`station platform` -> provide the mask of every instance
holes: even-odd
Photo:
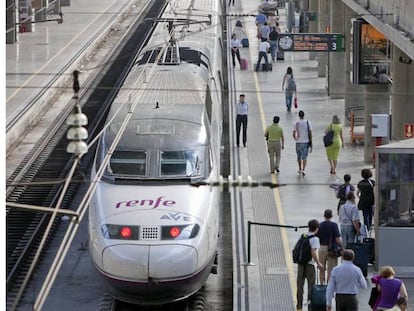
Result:
[[[312,217],[323,221],[323,211],[328,208],[336,209],[337,201],[330,184],[342,181],[344,173],[351,174],[354,186],[360,179],[361,168],[373,167],[363,161],[363,147],[350,144],[349,127],[344,126],[345,147],[341,152],[336,176],[330,174],[322,141],[324,130],[334,114],[338,115],[344,124],[344,101],[340,99],[331,100],[327,95],[325,78],[318,78],[317,62],[309,59],[309,53],[286,53],[284,61],[274,62],[272,72],[254,72],[253,67],[257,61],[258,53],[254,17],[232,16],[230,21],[234,27],[237,20],[241,20],[250,40],[250,47],[241,49],[242,57],[249,61],[248,71],[241,71],[238,65],[234,69],[235,85],[230,89],[232,102],[236,103],[240,93],[244,93],[249,104],[249,115],[247,147],[238,148],[232,138],[232,152],[238,162],[232,164],[232,176],[250,176],[257,181],[269,181],[287,185],[273,190],[264,188],[235,190],[234,197],[243,202],[241,211],[236,215],[247,231],[247,221],[293,226],[305,226]],[[61,8],[64,15],[64,24],[45,23],[35,24],[35,32],[19,34],[16,44],[6,46],[6,126],[46,87],[54,92],[43,94],[45,99],[54,97],[60,89],[66,97],[61,97],[52,108],[47,104],[38,109],[48,111],[38,126],[24,133],[25,139],[15,147],[7,160],[6,178],[12,173],[36,141],[48,127],[73,93],[69,84],[71,72],[83,65],[75,62],[71,67],[65,67],[67,60],[80,55],[87,43],[101,31],[104,24],[110,29],[122,11],[135,1],[122,2],[114,0],[71,0],[71,6]],[[234,277],[234,294],[244,298],[240,304],[234,306],[233,310],[270,311],[295,310],[296,292],[296,267],[291,260],[291,249],[304,229],[263,228],[254,226],[252,230],[251,251],[251,261],[247,260],[247,238],[243,235],[244,247],[233,251],[242,260],[235,262],[235,270],[240,269],[243,277]],[[298,175],[294,140],[292,136],[293,124],[298,118],[298,110],[303,110],[312,127],[314,148],[309,158],[305,177]],[[263,132],[271,123],[274,115],[280,116],[280,126],[284,129],[285,142],[279,174],[271,176]],[[282,79],[288,65],[292,67],[298,87],[299,109],[294,109],[290,112],[286,111]],[[228,8],[228,14],[256,14],[260,0],[235,0],[235,5]],[[370,287],[359,294],[360,311],[371,310],[367,303],[370,292]],[[404,279],[409,295],[409,305],[413,306],[414,279]],[[280,9],[280,27],[285,30],[284,10]],[[54,87],[47,87],[56,75],[62,78]],[[370,265],[368,280],[375,272]],[[233,122],[231,132],[235,131]],[[336,214],[333,220],[338,221]]]
[[[356,185],[361,179],[361,168],[371,168],[375,177],[375,171],[370,163],[364,163],[363,146],[352,145],[350,137],[350,128],[345,125],[344,99],[329,99],[326,88],[326,79],[318,77],[317,60],[310,60],[309,52],[297,52],[285,53],[285,61],[273,61],[273,70],[268,72],[254,71],[258,58],[258,42],[254,17],[244,15],[256,14],[261,1],[251,0],[248,1],[235,1],[235,5],[228,7],[231,21],[231,32],[237,20],[241,21],[250,43],[249,48],[241,48],[241,57],[248,59],[249,67],[248,71],[241,71],[236,59],[234,71],[235,83],[231,98],[234,104],[238,101],[240,94],[245,94],[249,106],[247,138],[247,148],[237,147],[233,138],[232,150],[235,161],[232,165],[232,176],[241,176],[245,181],[249,175],[256,181],[270,181],[286,185],[278,188],[244,190],[233,197],[241,196],[242,208],[237,220],[245,225],[245,232],[248,232],[247,221],[252,222],[283,225],[296,227],[307,226],[308,221],[315,218],[322,222],[324,210],[330,207],[335,213],[333,220],[338,223],[336,212],[337,202],[334,191],[329,185],[335,183],[342,183],[344,174],[352,174],[351,184]],[[234,310],[296,310],[296,264],[292,263],[291,252],[301,233],[307,232],[306,228],[296,231],[289,228],[282,228],[254,225],[251,229],[250,262],[247,253],[249,247],[246,234],[239,234],[239,238],[245,240],[245,245],[239,249],[234,250],[234,257],[240,256],[240,260],[234,260],[235,271],[241,270],[244,277],[235,278],[233,286],[235,294],[245,298]],[[306,176],[299,175],[293,136],[293,124],[299,119],[298,110],[303,110],[312,127],[313,139],[313,151],[309,155],[306,170]],[[331,174],[323,143],[324,130],[331,121],[334,114],[339,116],[344,129],[345,148],[341,150],[336,175]],[[282,153],[279,174],[271,175],[264,134],[265,128],[271,124],[275,114],[280,117],[280,125],[284,131],[285,145]],[[285,105],[285,96],[282,87],[282,80],[288,66],[292,67],[298,90],[299,107],[288,112]],[[360,291],[359,297],[359,311],[371,310],[368,304],[371,288],[370,277],[376,273],[373,266],[369,264],[368,289]],[[403,279],[409,295],[409,305],[413,306],[414,279]],[[279,8],[279,21],[282,32],[286,31],[285,10]],[[303,310],[307,310],[306,297],[307,290],[305,282],[305,290]],[[235,120],[230,131],[235,134]],[[233,120],[236,115],[233,109]]]

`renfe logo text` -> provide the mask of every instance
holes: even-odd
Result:
[[[150,207],[154,209],[160,206],[164,206],[169,207],[173,206],[176,202],[173,200],[164,200],[162,196],[160,197],[159,197],[155,200],[151,199],[137,200],[123,201],[116,203],[116,208],[127,207],[136,207],[141,206]]]

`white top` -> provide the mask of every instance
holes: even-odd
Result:
[[[268,53],[267,52],[270,48],[270,44],[266,41],[262,42],[259,45],[259,52],[264,52]]]
[[[240,44],[240,41],[237,39],[231,39],[231,48],[239,48]]]
[[[308,232],[306,236],[313,235],[309,240],[310,245],[311,249],[316,249],[318,251],[320,247],[320,241],[318,237],[313,233]],[[313,259],[313,256],[312,259],[309,263],[310,264],[316,264]]]
[[[294,125],[293,130],[296,131],[296,135],[297,139],[296,142],[299,143],[307,143],[309,142],[308,127],[308,123],[309,125],[309,129],[312,130],[311,125],[311,124],[308,120],[302,119],[301,119],[294,123]]]

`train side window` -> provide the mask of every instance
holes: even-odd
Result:
[[[112,175],[119,175],[142,176],[146,175],[146,151],[124,151],[116,150],[111,157],[110,161],[109,170]]]

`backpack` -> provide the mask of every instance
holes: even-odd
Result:
[[[296,84],[294,78],[292,77],[293,78],[289,78],[287,82],[287,91],[291,92],[295,92],[296,90]]]
[[[339,201],[345,203],[346,201],[346,194],[347,186],[349,186],[349,191],[353,191],[355,190],[353,186],[349,184],[341,184],[338,189],[337,198],[341,200]]]
[[[315,236],[314,235],[310,235],[302,234],[298,241],[297,242],[292,252],[293,254],[293,262],[299,264],[307,264],[312,258],[311,247],[309,239]]]

